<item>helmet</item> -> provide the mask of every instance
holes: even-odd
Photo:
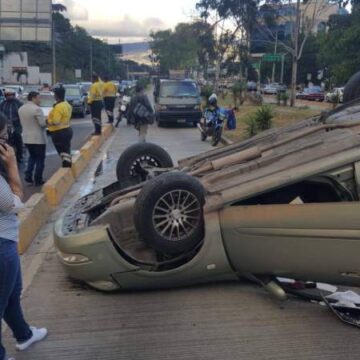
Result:
[[[16,95],[16,93],[14,89],[9,88],[5,88],[4,90],[4,94],[5,96],[10,95]]]
[[[208,104],[214,106],[218,105],[217,104],[217,96],[214,92],[208,99]]]

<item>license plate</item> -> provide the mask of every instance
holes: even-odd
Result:
[[[180,123],[185,123],[186,121],[186,119],[178,119],[177,122]]]

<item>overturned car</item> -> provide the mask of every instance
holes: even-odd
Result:
[[[341,106],[335,110],[284,128],[269,130],[250,139],[182,160],[177,167],[173,167],[170,156],[159,146],[152,144],[135,144],[121,155],[117,169],[118,181],[107,187],[96,191],[78,200],[55,225],[55,242],[61,261],[70,277],[81,280],[100,290],[165,288],[214,281],[235,280],[243,277],[257,281],[264,285],[275,284],[274,291],[281,295],[281,289],[276,286],[276,277],[360,286],[360,102],[355,101]]]

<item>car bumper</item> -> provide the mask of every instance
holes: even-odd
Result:
[[[63,231],[63,220],[59,220],[56,224],[54,230],[54,239],[55,245],[58,251],[57,255],[66,272],[71,278],[83,281],[100,290],[109,291],[120,289],[120,285],[112,278],[111,274],[118,272],[122,272],[133,271],[135,267],[125,261],[116,250],[115,246],[110,237],[107,228],[102,226],[86,228],[87,230],[69,235],[65,235]]]
[[[161,111],[157,112],[156,116],[158,121],[164,122],[181,123],[194,123],[194,122],[198,123],[200,120],[202,116],[202,112],[199,110],[196,110],[192,111]]]
[[[75,105],[77,106],[72,105],[72,112],[75,114],[82,114],[84,111],[84,106],[82,105]]]

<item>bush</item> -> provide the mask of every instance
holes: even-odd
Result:
[[[256,111],[255,115],[255,119],[257,126],[258,131],[263,131],[271,128],[272,125],[273,111],[272,107],[268,105],[263,105]]]
[[[281,93],[280,94],[280,99],[283,103],[284,106],[287,106],[287,103],[289,99],[290,98],[288,93],[287,92],[283,92]]]
[[[248,137],[251,137],[262,131],[269,129],[272,127],[273,110],[271,106],[267,105],[263,105],[253,114],[252,114],[245,120],[246,126],[247,124],[246,132]]]
[[[257,126],[254,114],[251,114],[253,115],[249,115],[245,120],[246,126],[246,132],[247,138],[250,138],[256,135],[257,133]]]

